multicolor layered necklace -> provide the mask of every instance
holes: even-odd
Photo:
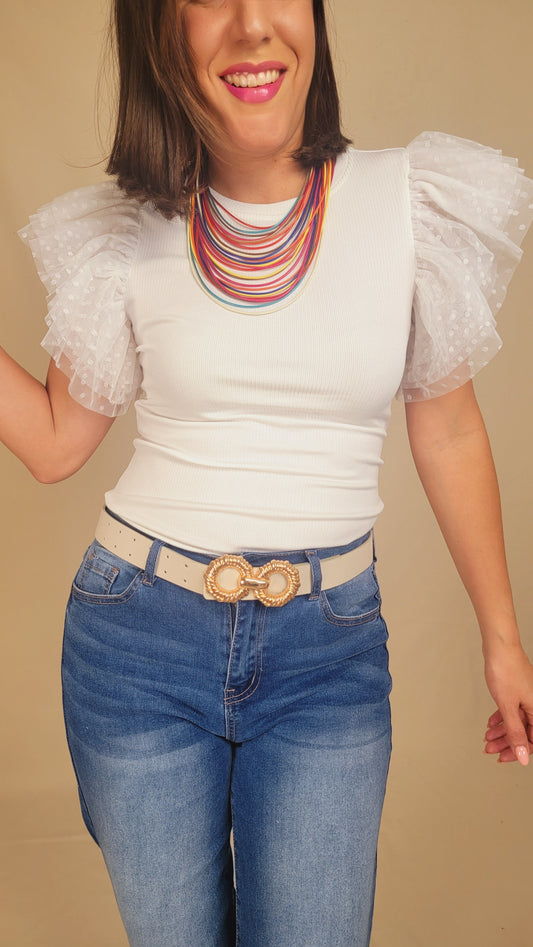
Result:
[[[314,261],[319,247],[335,163],[330,159],[319,168],[312,169],[298,198],[281,222],[269,227],[261,227],[248,224],[227,211],[207,188],[194,195],[188,229],[189,257],[194,275],[206,293],[225,307],[236,310],[273,307],[281,303],[298,290]]]

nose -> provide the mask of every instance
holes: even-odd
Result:
[[[273,27],[271,5],[270,0],[234,0],[235,10],[233,25],[234,38],[238,41],[251,45],[258,45],[271,39],[273,34]]]

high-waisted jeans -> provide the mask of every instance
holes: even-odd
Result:
[[[390,723],[387,630],[380,612],[380,595],[373,565],[357,577],[327,592],[320,589],[320,559],[357,546],[366,536],[345,547],[276,553],[276,558],[310,562],[314,579],[312,594],[299,596],[284,606],[267,608],[255,599],[233,605],[212,601],[154,576],[161,542],[154,539],[144,570],[135,567],[92,542],[76,575],[67,609],[63,659],[64,704],[68,738],[77,778],[85,823],[102,850],[132,947],[360,947],[369,944],[374,893],[377,839],[390,753]],[[254,566],[275,557],[270,554],[245,554]],[[192,554],[193,558],[208,563],[209,557]]]

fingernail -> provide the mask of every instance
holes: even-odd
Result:
[[[515,753],[516,757],[520,764],[525,766],[528,765],[529,760],[529,756],[528,749],[524,746],[519,746],[515,748]]]

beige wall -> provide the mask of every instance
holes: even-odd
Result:
[[[406,443],[401,407],[395,409],[381,485],[387,508],[377,529],[386,615],[391,633],[395,749],[383,825],[373,947],[525,947],[530,944],[532,823],[530,813],[533,771],[501,766],[482,756],[482,733],[492,704],[485,690],[474,618],[418,485]],[[91,534],[104,489],[111,485],[130,454],[131,418],[116,423],[108,439],[82,472],[64,484],[42,487],[4,450],[0,450],[2,486],[2,741],[2,863],[10,903],[0,941],[13,947],[121,947],[125,942],[99,854],[82,829],[62,729],[59,682],[62,612],[72,574]],[[338,39],[337,52],[347,128],[360,148],[403,145],[423,129],[439,129],[503,148],[533,175],[532,77],[533,2],[527,0],[334,0]],[[29,256],[14,235],[31,210],[60,192],[101,178],[94,117],[94,90],[107,4],[93,0],[4,3],[0,10],[1,75],[3,283],[2,344],[32,372],[43,378],[47,359],[40,348],[44,299]],[[510,566],[525,640],[533,652],[531,562],[531,447],[533,246],[531,238],[501,316],[504,350],[482,375],[477,389],[487,420],[500,473]]]

